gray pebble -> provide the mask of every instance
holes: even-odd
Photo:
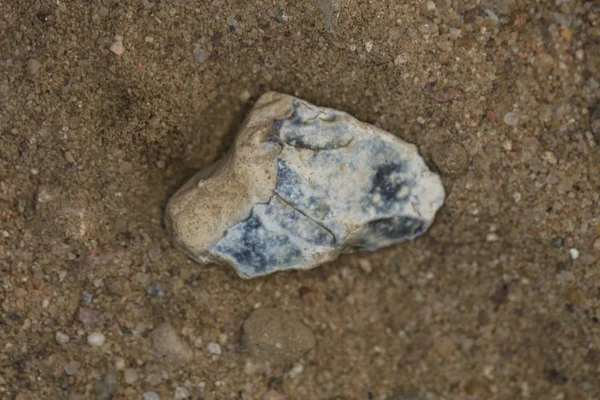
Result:
[[[37,60],[33,58],[28,60],[27,65],[29,69],[30,73],[34,75],[38,73],[41,68],[41,63]]]
[[[143,392],[142,399],[145,400],[160,400],[160,396],[155,392],[145,392],[144,394]]]
[[[128,368],[124,373],[124,379],[127,384],[132,384],[137,381],[138,377],[138,374],[136,370],[132,368]]]
[[[81,365],[81,363],[77,361],[72,361],[65,365],[64,370],[66,374],[70,376],[75,375],[78,371]]]

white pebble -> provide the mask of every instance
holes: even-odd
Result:
[[[128,368],[130,369],[125,370],[124,375],[124,379],[127,384],[132,384],[137,381],[138,377],[138,374],[136,370],[132,368]]]
[[[175,389],[174,394],[173,396],[174,400],[186,400],[191,398],[191,394],[189,390],[187,388],[179,386]]]
[[[62,332],[58,331],[57,331],[55,335],[55,339],[58,344],[63,345],[69,343],[70,339],[69,336]]]
[[[118,357],[115,361],[115,368],[120,371],[121,370],[125,369],[126,363],[125,359],[121,357]]]
[[[115,40],[110,47],[110,51],[117,55],[121,55],[125,52],[125,48],[122,42],[123,38],[122,36],[118,35],[116,37],[115,35]]]
[[[394,63],[395,65],[399,66],[406,63],[407,62],[407,58],[403,55],[399,55],[395,58]]]
[[[99,332],[95,332],[88,335],[88,336],[87,340],[90,345],[94,347],[101,347],[105,342],[105,335]]]
[[[543,153],[542,158],[547,162],[552,165],[556,165],[557,163],[557,157],[551,151],[547,151]]]
[[[518,114],[514,112],[510,112],[506,114],[505,115],[503,119],[506,124],[510,126],[516,126],[518,123],[520,118],[519,114]]]
[[[304,367],[303,365],[298,363],[299,364],[296,364],[290,369],[288,373],[289,377],[293,379],[300,375],[303,371]]]
[[[222,352],[219,344],[214,342],[209,342],[206,347],[207,350],[210,354],[215,355],[221,355]]]
[[[570,255],[572,259],[573,260],[577,260],[579,258],[580,254],[579,250],[576,248],[571,248],[569,251]]]
[[[368,54],[369,53],[372,51],[373,47],[373,42],[371,41],[367,41],[365,44],[365,48]]]
[[[489,242],[497,242],[499,240],[499,236],[495,233],[488,233],[486,236],[486,241]]]
[[[65,278],[67,275],[67,271],[63,270],[59,271],[59,281],[62,282]]]
[[[427,2],[427,9],[428,11],[432,11],[436,9],[436,4],[432,1],[431,0]]]
[[[146,392],[144,393],[143,394],[143,400],[160,400],[160,399],[159,395],[155,392]]]

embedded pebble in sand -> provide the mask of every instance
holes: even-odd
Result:
[[[376,127],[359,121],[344,112],[314,106],[300,99],[284,94],[269,92],[260,98],[242,127],[230,152],[220,160],[202,170],[179,190],[167,204],[166,223],[177,247],[198,262],[220,262],[231,265],[242,278],[251,278],[289,269],[308,269],[336,258],[343,252],[358,250],[372,250],[415,238],[426,231],[444,200],[444,190],[438,175],[430,171],[414,146]]]
[[[259,361],[267,361],[273,365],[284,365],[292,363],[316,346],[316,338],[310,329],[299,320],[276,308],[261,308],[252,312],[243,324],[243,341],[250,354]]]

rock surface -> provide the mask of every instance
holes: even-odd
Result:
[[[374,126],[363,123],[343,112],[317,107],[297,98],[270,91],[260,98],[241,129],[230,152],[216,163],[202,170],[179,190],[167,204],[166,223],[176,245],[192,258],[200,262],[215,261],[230,264],[242,278],[250,278],[288,269],[307,269],[337,258],[340,253],[361,249],[372,250],[414,238],[427,230],[444,199],[444,190],[439,177],[428,169],[415,147]]]
[[[243,324],[244,340],[245,345],[254,358],[260,361],[267,362],[273,365],[282,365],[291,364],[315,346],[316,340],[310,329],[300,321],[280,310],[273,308],[262,308],[252,312]]]

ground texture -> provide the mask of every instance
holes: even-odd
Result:
[[[416,399],[405,394],[415,390],[427,392],[419,398],[470,399],[599,399],[600,388],[600,122],[593,119],[600,92],[600,4],[593,0],[234,1],[150,0],[3,0],[0,5],[0,398],[5,399],[266,399]],[[379,251],[352,255],[310,271],[282,273],[246,282],[224,267],[195,265],[170,245],[162,219],[167,198],[195,171],[217,159],[230,147],[237,127],[255,99],[268,90],[287,92],[319,105],[340,109],[416,144],[429,164],[441,174],[449,197],[429,232],[415,241]],[[267,345],[253,350],[242,327],[252,309],[274,307],[294,320],[280,329],[282,333],[302,320],[307,338],[289,342],[300,347],[278,360]]]

